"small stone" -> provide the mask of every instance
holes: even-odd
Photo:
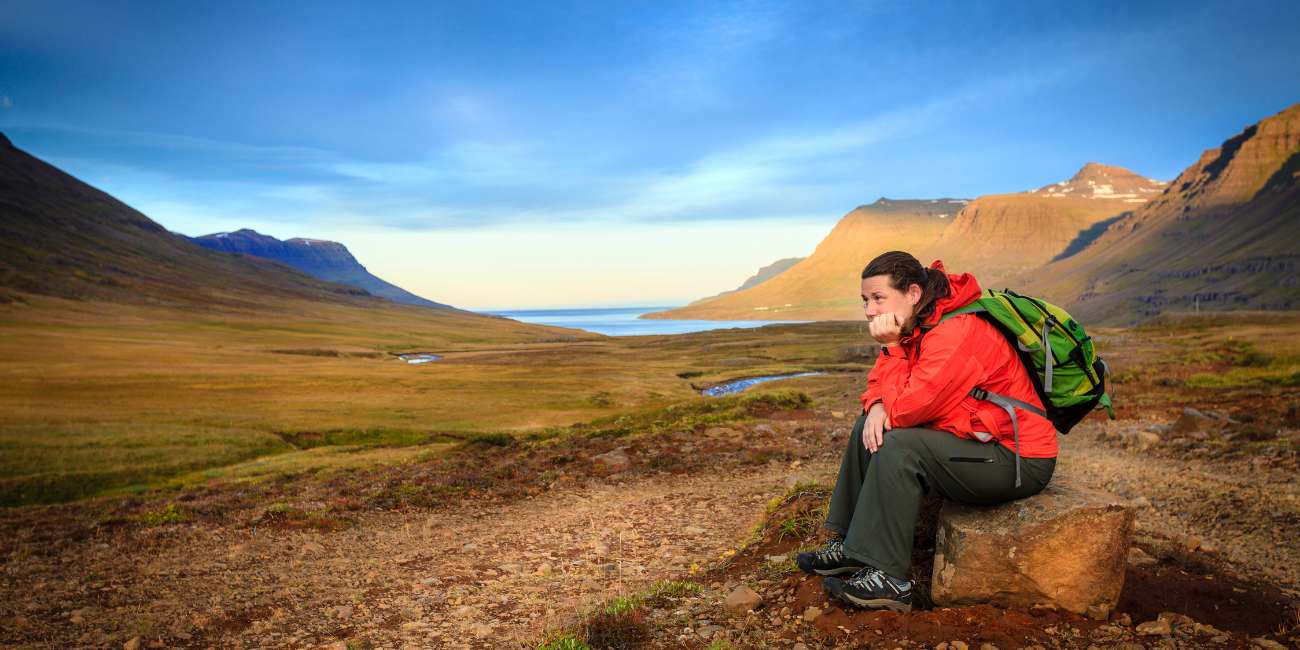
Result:
[[[1144,567],[1158,564],[1159,560],[1151,556],[1139,547],[1134,546],[1129,548],[1127,562],[1130,566],[1137,567]]]
[[[740,615],[754,609],[760,605],[762,601],[761,597],[754,591],[745,585],[741,585],[732,591],[726,598],[724,602],[725,609],[735,615]]]
[[[629,469],[631,465],[631,461],[627,453],[627,447],[618,447],[610,451],[600,455],[592,456],[592,461],[609,469],[616,472]]]
[[[980,650],[1000,650],[998,646],[991,643],[985,642],[980,645]]]
[[[810,623],[823,614],[823,610],[814,606],[810,606],[804,610],[802,617],[804,621]]]
[[[1137,634],[1145,636],[1169,636],[1172,632],[1172,627],[1168,619],[1158,619],[1157,620],[1145,622],[1138,625],[1135,630]]]
[[[302,545],[301,550],[301,554],[315,554],[324,552],[324,548],[321,544],[314,542],[308,542]]]
[[[721,626],[715,625],[703,625],[696,631],[697,635],[704,639],[710,639],[723,629]]]
[[[688,535],[702,535],[707,533],[707,530],[701,527],[695,526],[688,526],[683,529],[684,533]]]
[[[80,625],[84,623],[84,617],[79,610],[78,612],[73,613],[69,618],[69,622],[74,625]]]
[[[836,419],[843,419],[847,414],[843,411],[832,411],[831,416]]]
[[[1259,648],[1263,650],[1286,650],[1286,647],[1282,644],[1276,641],[1262,637],[1251,638],[1252,647]]]
[[[959,640],[949,641],[949,650],[969,650],[968,644]]]
[[[1088,617],[1098,621],[1106,621],[1109,617],[1111,610],[1111,606],[1106,603],[1093,605],[1088,607],[1086,614]]]
[[[140,650],[142,641],[140,637],[134,637],[127,641],[123,645],[123,650]]]
[[[355,611],[352,605],[342,605],[337,607],[336,606],[334,613],[336,618],[343,620],[350,619]]]
[[[1117,617],[1115,622],[1119,625],[1124,627],[1128,627],[1132,626],[1132,620],[1130,615],[1126,613],[1122,613]]]
[[[789,558],[789,556],[785,554],[778,555],[770,555],[766,556],[766,562],[773,564],[781,564],[786,562]]]
[[[1135,446],[1138,451],[1146,451],[1151,449],[1158,445],[1161,441],[1161,437],[1157,433],[1150,431],[1141,431],[1136,434],[1135,442]]]
[[[553,568],[551,564],[547,562],[542,562],[544,563],[539,564],[535,571],[535,575],[543,577],[548,576],[553,572]]]

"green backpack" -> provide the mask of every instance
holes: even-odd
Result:
[[[976,388],[969,393],[976,398],[992,401],[1007,410],[1015,423],[1014,408],[1018,407],[1048,418],[1058,432],[1066,433],[1095,408],[1104,407],[1111,419],[1115,418],[1112,403],[1105,391],[1105,380],[1109,367],[1096,355],[1092,341],[1081,325],[1062,308],[1035,298],[1020,295],[1008,289],[1001,291],[988,289],[972,303],[944,315],[943,319],[966,313],[979,314],[998,328],[1016,348],[1047,411],[1024,402]],[[1043,352],[1050,348],[1050,357]]]

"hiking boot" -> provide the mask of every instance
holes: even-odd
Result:
[[[829,576],[855,572],[864,567],[864,563],[847,556],[843,550],[843,541],[839,539],[831,539],[825,547],[817,551],[797,554],[796,560],[797,566],[805,572],[812,575]]]
[[[854,606],[869,609],[888,609],[896,612],[905,613],[911,611],[913,588],[912,581],[896,579],[873,567],[863,567],[848,579],[830,577],[823,580],[823,587],[829,595]]]

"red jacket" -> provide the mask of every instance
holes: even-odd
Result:
[[[923,334],[920,329],[901,339],[900,345],[883,349],[868,377],[867,391],[860,396],[865,409],[882,400],[893,428],[922,427],[946,431],[962,438],[976,439],[972,432],[988,432],[1007,449],[1015,450],[1011,417],[999,405],[967,395],[975,386],[1043,408],[1026,369],[1006,338],[992,325],[977,315],[965,314],[944,321]],[[1058,452],[1056,432],[1048,419],[1021,409],[1016,411],[1020,430],[1020,456],[1034,458],[1055,458]],[[948,274],[952,294],[938,301],[928,324],[938,323],[942,314],[962,307],[979,297],[981,289],[974,277],[966,273],[960,275]],[[933,262],[932,268],[944,270],[941,260]]]

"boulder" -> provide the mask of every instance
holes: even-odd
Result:
[[[1134,526],[1134,511],[1120,497],[1071,485],[1066,479],[1057,479],[1038,495],[1004,504],[983,507],[946,502],[939,518],[932,581],[932,600],[942,606],[986,603],[1015,608],[1048,604],[1081,614],[1100,610],[1113,611],[1120,595]]]
[[[596,455],[591,458],[593,462],[610,470],[616,472],[624,471],[630,468],[631,461],[627,453],[627,447],[618,447],[603,454]]]

